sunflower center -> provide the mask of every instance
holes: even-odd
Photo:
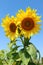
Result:
[[[17,27],[16,27],[15,23],[11,23],[10,26],[10,30],[11,32],[15,32]]]
[[[34,20],[33,22],[32,18],[24,18],[21,23],[21,26],[23,29],[28,31],[34,28]]]

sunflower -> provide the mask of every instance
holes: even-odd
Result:
[[[13,40],[18,36],[17,29],[16,17],[12,16],[10,17],[8,14],[6,17],[2,19],[2,27],[5,29],[3,30],[7,33],[5,35],[11,39],[9,40]]]
[[[29,7],[25,9],[27,10],[26,11],[22,10],[22,9],[18,11],[17,15],[16,13],[17,20],[17,24],[18,24],[21,31],[20,35],[21,34],[24,35],[27,39],[27,37],[30,38],[30,36],[31,36],[39,32],[40,28],[40,24],[37,23],[41,22],[40,18],[42,17],[38,15],[37,16],[37,12],[36,14],[37,10],[32,9]]]

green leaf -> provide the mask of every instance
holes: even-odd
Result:
[[[16,65],[21,65],[22,61],[18,61],[17,60]]]
[[[29,62],[28,65],[37,65],[35,63],[31,62]]]
[[[14,48],[13,47],[11,51],[13,52],[16,52],[20,46],[15,45]]]
[[[6,53],[5,55],[6,51],[4,50],[0,50],[0,58],[3,59],[6,57]]]
[[[18,53],[16,52],[17,53],[12,53],[12,54],[14,61],[16,61],[20,58]]]
[[[21,65],[28,65],[28,63],[30,60],[30,55],[25,51],[27,50],[23,49],[19,51],[19,55],[21,59],[22,63]]]
[[[19,61],[20,58],[17,51],[20,46],[15,45],[12,49],[9,49],[11,50],[7,53],[7,57],[8,61],[9,59],[13,59],[15,61]]]
[[[31,44],[27,47],[26,48],[28,53],[30,54],[33,59],[37,59],[37,51],[35,47],[34,48],[33,44]]]
[[[3,60],[3,65],[12,65],[14,63],[13,59],[8,59],[10,60]]]
[[[7,59],[11,59],[12,57],[12,52],[9,52],[5,55],[7,55]]]
[[[3,65],[1,58],[0,60],[0,65]]]

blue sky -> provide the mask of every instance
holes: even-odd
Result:
[[[38,34],[37,34],[32,37],[30,41],[35,45],[40,52],[42,57],[43,55],[43,0],[0,0],[0,23],[3,21],[1,19],[7,15],[8,14],[12,15],[10,16],[14,15],[15,16],[19,9],[21,9],[25,10],[28,6],[34,9],[37,9],[37,13],[42,16],[41,21],[42,19],[41,25],[42,23],[41,30]],[[8,48],[7,45],[7,43],[11,42],[10,41],[5,35],[5,33],[2,27],[0,25],[0,49],[4,49]],[[19,41],[18,45],[20,43]]]

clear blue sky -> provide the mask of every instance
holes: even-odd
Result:
[[[1,24],[1,19],[7,15],[8,14],[12,15],[10,16],[14,15],[15,17],[15,15],[19,9],[21,9],[25,10],[28,6],[34,9],[37,9],[37,13],[42,16],[41,20],[42,20],[41,24],[42,24],[40,33],[38,33],[38,34],[33,36],[30,41],[34,43],[33,44],[37,47],[37,50],[38,48],[41,54],[42,57],[43,55],[43,0],[0,0],[0,22]],[[10,40],[6,37],[4,31],[2,27],[0,25],[0,49],[6,49],[7,47],[7,42],[8,44]],[[18,45],[20,43],[19,41]]]

